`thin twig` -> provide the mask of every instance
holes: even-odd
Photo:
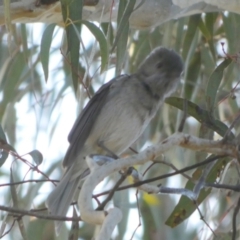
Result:
[[[15,224],[16,220],[17,219],[14,219],[9,229],[1,236],[0,237],[1,238],[2,238],[8,234],[9,233],[10,233]]]
[[[223,138],[223,141],[227,139],[231,132],[231,131],[236,124],[237,123],[240,121],[240,114],[237,115],[237,116],[233,121],[227,130]]]
[[[73,72],[78,76],[78,79],[81,79],[77,70],[73,68],[72,67],[72,65],[68,59],[62,51],[61,47],[60,50],[60,51],[64,58],[68,64],[72,69]],[[86,92],[89,99],[91,99],[91,95],[88,88],[85,83],[81,80],[80,80]]]
[[[233,185],[221,184],[209,183],[205,183],[206,188],[207,187],[211,187],[213,188],[222,189],[231,190],[236,192],[240,192],[240,185]]]
[[[29,216],[37,217],[38,218],[48,220],[66,221],[81,221],[81,219],[80,217],[76,218],[72,218],[60,216],[49,215],[45,214],[40,214],[33,211],[29,211],[16,208],[12,207],[8,207],[1,205],[0,206],[0,210],[2,210],[11,213],[15,217],[21,217],[26,215]]]
[[[227,155],[223,155],[221,156],[215,156],[213,157],[198,163],[184,168],[176,171],[172,173],[165,174],[160,176],[148,179],[131,184],[124,186],[120,187],[115,191],[119,191],[135,187],[137,187],[146,183],[149,183],[163,179],[180,174],[182,174],[182,173],[196,168],[207,164],[214,161],[219,160],[217,159],[227,157]],[[103,192],[99,194],[95,194],[94,196],[98,197],[109,193],[112,190],[108,190],[108,191]]]
[[[138,224],[133,232],[132,236],[131,236],[130,240],[132,240],[138,228],[142,225],[141,222],[141,215],[139,203],[138,196],[139,191],[137,188],[136,192],[135,197],[136,195],[136,200],[138,212],[139,223]]]
[[[95,209],[97,210],[103,210],[106,205],[112,198],[115,192],[118,188],[123,182],[126,178],[126,177],[130,175],[132,171],[132,168],[128,168],[128,169],[125,173],[121,175],[121,177],[115,185],[111,190],[109,193],[109,194],[105,200]],[[96,195],[95,196],[96,198]]]
[[[151,168],[157,163],[157,161],[153,161],[155,162],[152,162],[144,172],[142,175],[144,176],[150,169]]]
[[[236,220],[240,207],[240,196],[238,200],[238,201],[233,213],[232,225],[233,231],[232,236],[232,240],[236,240],[236,233],[237,229],[236,226],[237,220]]]
[[[50,182],[48,181],[52,182],[57,183],[59,182],[59,180],[47,179],[42,180],[32,179],[33,180],[18,181],[19,182],[8,183],[0,184],[0,187],[4,187],[9,186],[18,185],[28,183],[34,182],[32,183]]]
[[[195,204],[200,216],[200,218],[210,230],[216,238],[218,236],[216,234],[207,222],[201,212],[201,210],[200,210],[198,205],[196,201]]]
[[[163,160],[154,160],[154,162],[161,164],[167,165],[168,166],[172,168],[173,170],[178,171],[180,170],[171,163],[169,163]],[[193,181],[193,179],[191,177],[184,173],[181,173],[181,175],[188,179],[188,180]]]

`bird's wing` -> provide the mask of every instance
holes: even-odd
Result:
[[[68,136],[68,140],[70,144],[70,145],[64,159],[63,164],[64,167],[68,167],[71,166],[75,159],[78,155],[81,150],[91,131],[91,130],[95,123],[100,112],[104,105],[109,92],[110,87],[115,81],[126,77],[126,75],[120,75],[102,86],[95,94],[90,100],[86,106],[76,120]]]

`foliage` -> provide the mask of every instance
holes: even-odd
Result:
[[[219,139],[229,132],[227,141],[232,139],[239,134],[238,111],[240,101],[239,88],[238,38],[240,31],[239,26],[240,16],[232,13],[211,13],[192,16],[170,21],[156,28],[143,31],[129,29],[128,20],[132,6],[122,1],[117,24],[112,22],[102,24],[77,20],[75,15],[69,17],[66,8],[64,15],[67,35],[62,28],[54,25],[27,25],[21,24],[13,25],[9,34],[4,26],[0,27],[0,94],[1,146],[3,150],[0,161],[6,161],[0,171],[2,200],[2,205],[26,210],[35,209],[40,217],[46,213],[44,202],[54,183],[53,179],[59,179],[61,170],[60,163],[67,146],[66,141],[61,143],[60,138],[67,139],[67,134],[75,118],[73,113],[77,106],[81,110],[91,95],[104,83],[116,74],[134,72],[143,59],[153,48],[161,45],[174,49],[182,55],[185,63],[185,72],[175,96],[168,99],[147,130],[133,147],[139,151],[148,144],[156,143],[177,131],[184,111],[188,114],[183,131],[196,136],[209,139]],[[201,220],[198,212],[193,213],[196,207],[189,199],[161,195],[157,196],[140,193],[135,197],[136,189],[117,192],[112,201],[123,210],[124,218],[115,234],[115,239],[129,239],[141,221],[141,225],[134,235],[133,239],[215,239],[212,229],[219,238],[230,239],[232,210],[237,202],[237,194],[233,191],[207,190],[199,202],[205,222]],[[16,214],[4,212],[2,214],[2,223],[1,234],[7,239],[18,239],[19,229],[23,239],[54,239],[54,226],[52,221]],[[207,181],[236,185],[238,164],[228,157],[217,162],[209,176]],[[166,162],[171,162],[175,167],[180,168],[205,160],[206,154],[177,148],[165,155]],[[193,187],[193,181],[179,175],[174,178],[169,178],[156,183],[174,187]],[[174,171],[170,165],[156,164],[145,174],[146,178]],[[81,239],[90,239],[94,232],[91,226],[81,223],[78,232]],[[187,173],[194,181],[198,179],[203,167],[199,167],[192,172]],[[64,228],[56,239],[66,239],[70,229]],[[98,192],[113,185],[113,177],[102,185]],[[174,221],[182,209],[189,210],[187,214],[181,215],[181,221]],[[177,225],[191,215],[190,220]],[[179,225],[173,229],[165,225],[165,220],[171,227]],[[71,230],[72,239],[78,239]],[[67,116],[71,108],[73,116]],[[65,123],[60,122],[64,115]],[[43,163],[41,153],[34,148],[39,149],[43,155]],[[30,158],[22,155],[29,153]],[[188,102],[185,109],[183,102]],[[7,152],[12,156],[7,159]],[[146,166],[139,168],[144,171]],[[39,39],[33,36],[39,34]],[[74,26],[69,19],[73,19]],[[229,131],[229,126],[234,123]],[[172,212],[175,207],[177,212]],[[136,213],[141,216],[136,218]],[[80,27],[82,32],[79,36]],[[211,228],[205,224],[210,224]]]

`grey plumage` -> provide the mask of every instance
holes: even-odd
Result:
[[[175,51],[160,47],[152,51],[148,57],[142,63],[135,74],[118,76],[102,86],[88,103],[77,119],[69,135],[68,139],[70,144],[63,162],[63,165],[66,171],[62,179],[58,185],[49,196],[46,203],[51,214],[60,216],[65,215],[79,185],[81,180],[88,174],[87,165],[84,160],[84,156],[92,154],[108,154],[98,145],[101,143],[109,150],[117,155],[121,154],[133,144],[137,140],[156,113],[166,97],[170,95],[176,88],[183,70],[183,63],[179,55]]]

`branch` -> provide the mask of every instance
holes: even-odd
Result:
[[[0,184],[0,187],[4,187],[18,185],[28,183],[36,183],[45,182],[49,182],[58,183],[59,181],[60,180],[46,179],[31,179],[27,180],[21,181],[9,183]]]
[[[7,212],[12,213],[13,216],[17,218],[20,217],[24,216],[24,215],[36,217],[42,219],[50,220],[65,221],[81,221],[82,219],[80,217],[76,218],[72,218],[66,217],[56,216],[44,214],[40,214],[35,212],[31,210],[29,210],[29,211],[16,208],[12,207],[8,207],[1,205],[0,206],[0,210],[6,211]]]
[[[131,15],[130,22],[130,26],[134,28],[143,29],[154,27],[172,19],[187,16],[198,13],[214,12],[218,12],[222,10],[227,10],[231,12],[237,12],[239,8],[239,4],[234,0],[229,0],[229,4],[219,3],[214,5],[214,3],[210,5],[202,1],[199,3],[191,3],[191,1],[187,4],[183,4],[184,1],[180,0],[176,1],[164,1],[164,3],[160,0],[137,0],[134,10]],[[49,0],[42,1],[40,0],[27,0],[11,1],[8,6],[4,6],[2,0],[0,0],[0,25],[5,23],[9,26],[9,22],[5,21],[6,17],[14,23],[18,22],[23,23],[39,22],[50,23],[56,23],[62,25],[61,5],[59,1]],[[83,19],[92,21],[103,22],[108,22],[112,21],[116,22],[117,18],[119,2],[121,0],[96,0],[98,1],[84,0]],[[42,3],[46,1],[46,5]]]
[[[138,154],[126,158],[120,159],[117,161],[109,162],[101,167],[96,163],[88,156],[86,160],[91,170],[90,174],[85,181],[82,187],[78,201],[82,219],[87,222],[91,224],[102,224],[101,233],[97,239],[110,239],[111,233],[107,229],[106,221],[116,224],[121,220],[121,212],[115,208],[107,211],[94,211],[92,204],[92,193],[94,189],[98,184],[101,181],[107,176],[114,172],[119,171],[122,169],[130,167],[137,164],[143,164],[149,161],[153,160],[158,156],[164,153],[174,147],[179,146],[197,151],[202,151],[219,155],[227,155],[235,158],[239,158],[239,153],[236,146],[232,143],[226,143],[223,141],[216,141],[203,139],[192,136],[188,134],[177,132],[159,144],[149,147],[144,151]],[[114,214],[112,215],[113,210]]]
[[[128,184],[120,187],[115,190],[116,191],[121,191],[127,189],[138,187],[145,184],[152,183],[152,182],[168,178],[179,174],[183,174],[184,172],[192,170],[204,165],[208,164],[214,161],[217,161],[218,159],[226,157],[226,155],[220,155],[222,156],[217,156],[210,159],[207,159],[196,164],[191,165],[187,167],[177,170],[174,172],[167,173],[156,177],[150,178],[143,180],[137,181],[131,184]],[[220,188],[233,190],[234,191],[240,191],[240,185],[236,186],[220,184],[205,183],[205,186],[208,187]],[[109,189],[111,190],[107,190],[98,194],[97,194],[92,195],[96,198],[110,193],[114,189]],[[190,180],[194,183],[196,183],[199,181],[192,180],[194,179],[188,179]]]

